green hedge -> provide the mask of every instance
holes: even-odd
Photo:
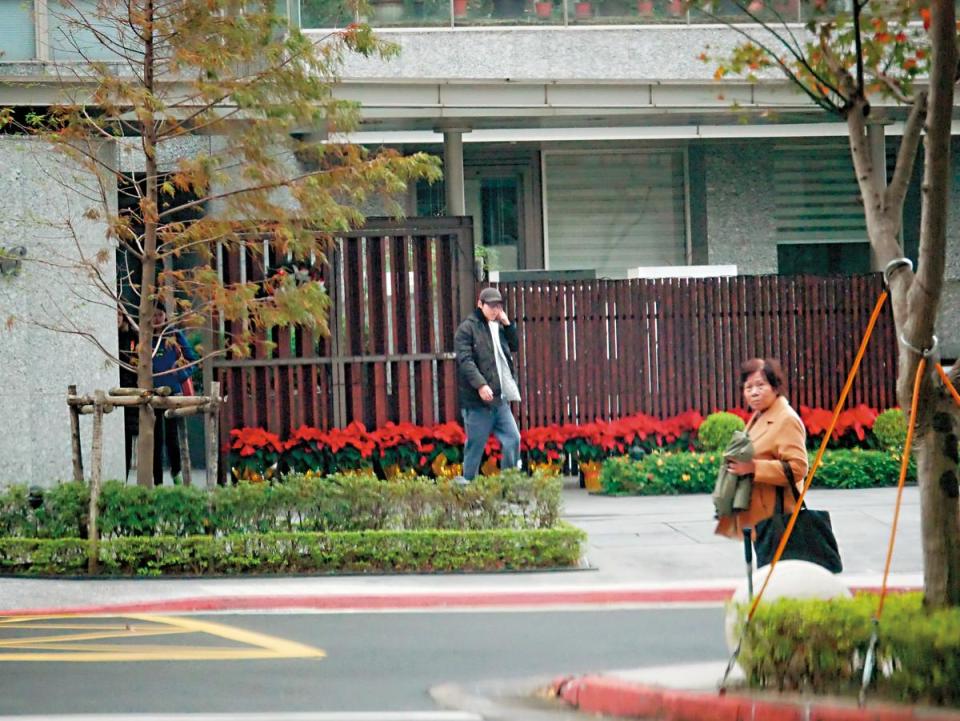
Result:
[[[631,495],[670,495],[692,493],[710,493],[713,489],[722,457],[721,453],[654,453],[637,462],[625,456],[605,460],[601,473],[603,493]],[[812,485],[821,488],[866,488],[896,485],[898,481],[901,455],[893,452],[852,449],[827,450]],[[915,463],[911,458],[906,480],[916,482]],[[810,464],[815,459],[811,453]]]
[[[551,529],[503,529],[460,531],[447,530],[335,532],[325,533],[254,533],[239,535],[213,536],[116,538],[98,543],[99,572],[105,575],[154,576],[166,574],[215,575],[265,573],[400,572],[434,572],[520,570],[575,566],[586,534],[562,522]],[[0,538],[0,573],[19,575],[86,575],[88,542],[78,538],[48,539]]]
[[[562,480],[548,475],[509,472],[500,476],[480,477],[467,487],[429,479],[380,480],[371,476],[287,477],[283,483],[239,484],[208,491],[180,486],[148,488],[107,481],[101,490],[98,527],[102,538],[161,536],[231,535],[246,533],[448,529],[551,528],[560,518]],[[88,486],[71,481],[44,491],[39,508],[32,510],[25,486],[13,486],[0,491],[0,536],[31,538],[86,538],[87,531]]]
[[[811,691],[817,693],[855,693],[862,679],[863,665],[872,628],[871,619],[877,608],[877,595],[861,594],[854,598],[829,601],[782,599],[760,605],[745,635],[739,661],[752,688]],[[932,612],[923,609],[921,593],[888,595],[880,624],[874,692],[889,699],[913,703],[921,702],[942,705],[960,705],[960,607]]]

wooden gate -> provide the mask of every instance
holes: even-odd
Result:
[[[317,269],[331,299],[330,334],[324,338],[307,328],[277,328],[254,345],[254,358],[215,360],[214,372],[228,398],[222,417],[223,442],[233,427],[263,427],[284,437],[301,424],[326,429],[360,421],[371,429],[393,421],[425,425],[457,419],[454,335],[459,320],[474,305],[475,289],[472,230],[470,218],[413,218],[400,221],[369,219],[365,229],[341,235],[326,264]],[[225,282],[268,278],[279,264],[267,248],[229,254],[218,264]],[[271,351],[262,341],[275,343]]]

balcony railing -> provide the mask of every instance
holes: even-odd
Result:
[[[301,19],[303,28],[321,28],[342,27],[354,21],[366,21],[374,27],[439,27],[598,25],[679,24],[730,22],[754,22],[732,2],[718,2],[713,13],[686,9],[683,0],[367,0],[370,9],[362,14],[356,10],[356,2],[352,0],[301,0]],[[804,22],[818,15],[831,14],[845,10],[845,0],[831,0],[826,6],[805,0],[751,0],[750,10],[757,18],[767,22]]]

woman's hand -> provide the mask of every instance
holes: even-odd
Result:
[[[754,461],[739,462],[735,461],[727,461],[727,470],[736,475],[746,475],[755,473],[756,467]]]

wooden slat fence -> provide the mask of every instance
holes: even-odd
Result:
[[[321,428],[340,427],[359,420],[372,430],[391,421],[425,425],[456,419],[456,374],[453,338],[459,318],[474,305],[475,292],[472,229],[468,218],[415,218],[400,222],[373,220],[361,231],[341,235],[320,272],[332,302],[329,337],[306,328],[275,329],[255,342],[253,358],[216,360],[213,368],[228,398],[221,425],[225,442],[231,429],[245,426],[263,427],[284,437],[302,424]],[[257,241],[242,252],[222,253],[217,265],[225,281],[261,280],[272,275],[285,259],[274,257],[268,243]]]
[[[768,356],[780,359],[788,375],[788,395],[794,406],[834,407],[883,283],[878,275],[844,277],[780,276],[744,276],[724,278],[502,283],[498,285],[521,335],[519,361],[522,402],[519,406],[520,427],[607,419],[638,412],[665,418],[694,408],[704,414],[743,405],[737,368],[747,357]],[[879,321],[850,396],[850,404],[864,403],[880,409],[895,406],[896,342],[889,304]]]

